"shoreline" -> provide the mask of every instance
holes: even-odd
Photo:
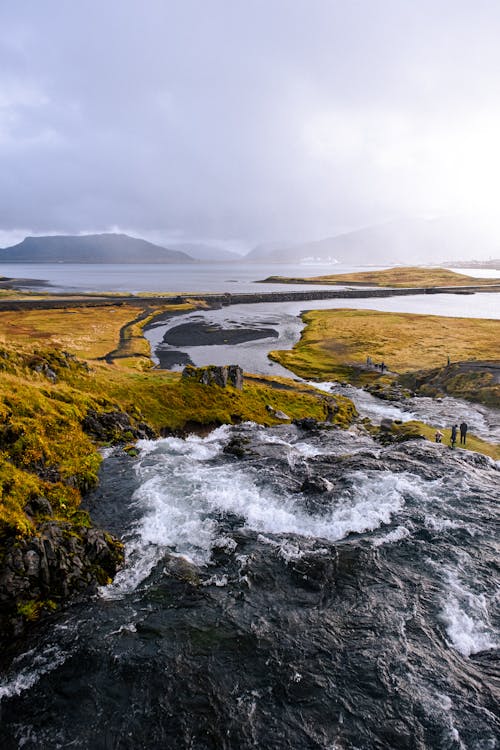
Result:
[[[367,288],[278,292],[222,293],[192,293],[150,296],[106,296],[97,294],[93,296],[56,294],[44,299],[0,299],[0,311],[40,309],[59,309],[67,307],[85,307],[127,305],[138,306],[157,304],[183,304],[194,299],[202,301],[209,305],[226,307],[231,305],[242,304],[305,301],[310,301],[326,299],[344,299],[383,298],[397,296],[449,294],[467,295],[486,292],[500,292],[500,284],[489,286],[439,287]]]

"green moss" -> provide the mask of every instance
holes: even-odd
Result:
[[[26,621],[33,622],[39,619],[41,615],[44,611],[49,612],[57,610],[57,605],[54,601],[49,599],[45,600],[39,600],[31,599],[23,602],[19,602],[17,606],[17,611]]]

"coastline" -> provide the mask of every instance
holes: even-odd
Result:
[[[0,311],[47,309],[61,309],[69,306],[76,307],[128,305],[132,306],[184,304],[192,300],[200,301],[210,306],[225,306],[241,304],[306,301],[333,299],[380,298],[397,296],[446,294],[465,295],[488,292],[500,292],[500,284],[489,286],[379,288],[366,288],[306,291],[234,293],[192,293],[168,295],[152,295],[148,296],[122,295],[105,296],[97,294],[94,296],[54,294],[43,299],[0,299]]]

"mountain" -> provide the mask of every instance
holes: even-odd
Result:
[[[200,261],[207,262],[215,261],[216,262],[227,262],[240,261],[243,259],[241,254],[226,250],[217,246],[214,246],[201,243],[180,243],[173,244],[169,243],[170,247],[175,250],[181,251]]]
[[[292,263],[312,259],[326,262],[335,261],[352,265],[373,264],[395,264],[436,263],[447,259],[469,257],[487,257],[498,253],[500,243],[485,235],[480,228],[472,227],[454,219],[444,219],[422,220],[417,219],[394,222],[365,228],[351,232],[319,240],[297,244],[283,245],[269,249],[265,246],[255,247],[244,259],[251,262],[261,262]]]
[[[121,234],[103,234],[72,236],[55,235],[51,236],[27,237],[19,244],[0,250],[0,262],[43,263],[89,263],[96,264],[135,263],[196,263],[195,259],[183,252],[167,249],[144,240]]]

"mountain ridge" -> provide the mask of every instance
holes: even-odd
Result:
[[[443,260],[455,257],[471,257],[488,254],[498,255],[500,244],[484,233],[481,228],[471,227],[456,219],[441,218],[437,219],[408,219],[370,226],[313,241],[261,245],[256,246],[244,257],[247,262],[286,263],[303,261],[309,259],[317,261],[347,263],[351,265],[378,264],[390,265],[399,264],[435,263],[437,259]]]
[[[198,261],[182,251],[165,248],[147,241],[124,234],[110,233],[101,234],[28,236],[18,244],[0,250],[0,262],[39,263],[90,263],[94,264],[145,263],[191,263],[196,264]]]

